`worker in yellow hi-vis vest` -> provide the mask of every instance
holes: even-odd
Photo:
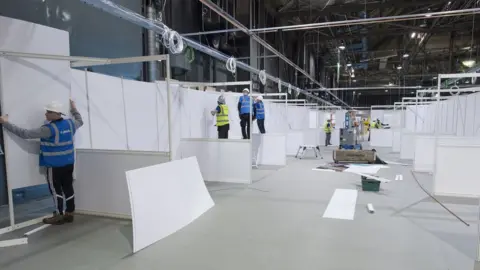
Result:
[[[211,111],[212,115],[216,115],[216,124],[218,132],[218,138],[221,139],[228,139],[229,127],[229,111],[228,107],[225,103],[225,99],[223,95],[222,95],[218,98],[217,103],[218,105],[215,110]]]
[[[324,126],[325,138],[325,146],[331,145],[331,135],[333,128],[331,121],[331,119],[328,119]]]

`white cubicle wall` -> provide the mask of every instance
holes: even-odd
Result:
[[[393,139],[393,130],[391,129],[371,129],[370,134],[370,145],[373,147],[392,147]]]
[[[179,159],[191,157],[197,157],[200,170],[205,181],[217,182],[240,183],[248,184],[252,183],[252,175],[251,177],[252,164],[251,145],[250,140],[234,139],[189,138],[182,138],[180,141]]]
[[[480,181],[478,181],[478,158],[480,155],[480,144],[472,145],[470,139],[464,142],[461,138],[447,143],[441,143],[437,145],[436,150],[434,176],[433,193],[437,195],[461,197],[471,197],[478,198],[480,195]]]
[[[458,143],[473,145],[480,145],[480,137],[464,137],[443,135],[437,136],[431,134],[429,135],[417,135],[415,138],[415,143],[414,160],[413,167],[414,171],[419,172],[433,173],[435,168],[436,152],[436,148],[439,145],[448,145]]]
[[[277,133],[268,133],[264,134],[254,133],[252,136],[252,158],[257,165],[266,165],[283,166],[287,165],[287,139],[285,134]]]
[[[131,206],[128,199],[129,195],[125,173],[127,171],[168,162],[169,160],[168,153],[164,152],[139,151],[109,150],[77,149],[76,154],[77,158],[76,165],[76,181],[74,182],[76,203],[77,212],[87,214],[123,218],[131,218]]]

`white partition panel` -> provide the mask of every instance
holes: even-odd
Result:
[[[70,62],[64,61],[15,57],[0,57],[0,85],[2,114],[8,114],[10,122],[24,128],[30,129],[38,128],[45,123],[45,106],[52,101],[57,101],[63,103],[68,113],[71,78]],[[0,50],[39,54],[52,54],[69,55],[69,37],[68,32],[27,22],[0,16]],[[7,176],[10,189],[45,184],[45,178],[38,166],[39,141],[27,141],[19,138],[4,130],[4,140]]]
[[[303,129],[304,138],[303,140],[304,144],[311,145],[318,145],[321,143],[320,140],[320,134],[325,132],[322,131],[324,130],[318,129],[305,129],[304,131]]]
[[[123,80],[123,92],[125,103],[125,111],[128,140],[128,150],[147,151],[159,151],[159,141],[158,116],[157,89],[155,84],[128,80]]]
[[[92,148],[96,149],[117,150],[127,150],[127,137],[124,99],[123,95],[122,80],[119,78],[88,72],[88,83],[89,95],[90,113],[92,140]]]
[[[480,197],[480,181],[478,181],[478,158],[480,155],[480,145],[472,145],[469,143],[463,143],[459,141],[458,142],[449,144],[439,144],[436,148],[436,153],[433,190],[435,195],[441,195],[467,197]]]
[[[189,158],[129,171],[126,174],[128,183],[128,187],[133,219],[133,253],[137,252],[150,245],[174,233],[192,222],[215,205],[205,185],[196,158]]]
[[[370,143],[372,147],[392,147],[393,139],[393,131],[390,129],[371,129],[370,139]]]
[[[414,171],[419,172],[433,172],[434,166],[434,161],[435,143],[436,141],[435,136],[430,135],[419,135],[415,136],[414,157],[413,167]]]
[[[205,181],[239,183],[252,183],[251,172],[252,161],[251,148],[251,144],[249,140],[233,139],[218,139],[196,138],[182,138],[180,142],[180,158],[197,157],[202,174]]]
[[[318,117],[319,111],[315,110],[310,110],[309,113],[309,128],[318,128]]]
[[[296,131],[292,130],[287,133],[287,155],[296,155],[297,152],[299,148],[299,146],[304,144],[304,135],[302,131],[298,130]]]
[[[117,150],[105,150],[77,149],[76,174],[76,181],[74,182],[76,203],[77,212],[89,214],[126,218],[130,218],[131,214],[131,208],[128,199],[128,190],[125,175],[126,171],[153,165],[161,163],[168,162],[168,153],[158,152],[144,152]]]
[[[470,137],[448,136],[440,136],[436,137],[432,135],[417,135],[415,138],[415,149],[414,166],[414,170],[420,172],[433,172],[435,163],[435,149],[436,145],[443,144],[455,144],[459,143],[463,144],[480,145],[480,138],[476,137]]]
[[[75,137],[75,146],[78,148],[89,149],[91,148],[90,133],[89,117],[88,106],[87,91],[86,82],[86,75],[85,71],[83,71],[72,69],[71,92],[71,97],[76,104],[78,110],[82,117],[83,122],[83,126],[76,132]]]
[[[403,159],[412,159],[414,158],[415,144],[415,133],[413,133],[406,131],[402,131],[401,137],[401,141],[400,158]]]
[[[392,132],[392,151],[395,152],[400,152],[401,150],[401,130],[399,129],[393,129]]]
[[[256,155],[258,165],[269,165],[286,166],[286,147],[287,149],[286,140],[286,136],[283,134],[265,133],[267,134],[253,134],[252,141],[252,151],[254,155]]]

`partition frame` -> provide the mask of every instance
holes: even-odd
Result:
[[[57,55],[41,54],[18,52],[0,50],[0,57],[11,57],[37,59],[64,61],[70,62],[70,67],[83,67],[104,65],[117,64],[133,63],[155,61],[166,61],[166,77],[168,106],[167,105],[168,119],[169,155],[169,159],[172,160],[172,148],[171,141],[172,137],[171,126],[171,110],[170,105],[171,95],[171,91],[169,86],[171,78],[170,65],[170,57],[168,54],[164,55],[158,55],[122,58],[96,58],[76,56]],[[4,228],[0,228],[0,235],[37,224],[41,222],[46,216],[41,217],[19,223],[15,223],[15,218],[12,192],[13,190],[12,186],[9,182],[8,175],[6,175],[7,192],[9,208],[10,224],[11,225]],[[87,110],[90,118],[90,112],[88,92],[88,85],[87,83]],[[4,153],[8,151],[8,147],[4,144]],[[3,106],[3,96],[0,91],[0,97]],[[89,127],[91,127],[91,122],[89,120]],[[7,159],[5,157],[5,163],[8,163]],[[90,139],[91,137],[91,128],[90,129]],[[86,82],[88,83],[88,81],[86,76]],[[71,95],[71,87],[70,89],[70,97]]]
[[[253,87],[253,81],[246,81],[224,82],[191,82],[175,81],[175,84],[180,86],[195,87],[208,87],[231,86],[249,86],[249,93],[250,105],[249,105],[251,112],[249,119],[250,131],[249,135],[250,139],[248,140],[250,145],[249,150],[249,155],[252,160],[253,158],[253,145],[252,140],[253,142],[252,136],[253,126],[252,128],[253,120],[252,122],[253,114],[253,97],[263,95],[261,94],[253,94],[251,90]],[[255,158],[255,161],[251,160],[252,166],[249,166],[250,173],[250,183],[253,183],[252,178],[252,167],[258,168],[258,166]],[[224,92],[219,92],[219,94],[225,94],[229,95],[240,96],[240,93]],[[209,141],[222,141],[226,139],[219,139],[209,138]]]

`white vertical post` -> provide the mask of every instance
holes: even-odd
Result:
[[[166,58],[166,77],[167,97],[167,112],[168,132],[169,152],[169,160],[172,161],[173,159],[173,153],[172,136],[171,105],[171,96],[170,81],[171,77],[170,64],[170,57],[167,53]]]
[[[122,75],[121,79],[122,95],[124,117],[125,125],[126,140],[126,144],[127,150],[130,150],[129,140],[128,131],[127,114],[126,109],[126,105],[124,87],[124,78]]]
[[[90,148],[93,149],[93,142],[91,116],[90,97],[89,93],[88,76],[88,72],[86,68],[85,71],[85,86],[86,92],[87,106],[88,120],[89,132],[90,144]]]

